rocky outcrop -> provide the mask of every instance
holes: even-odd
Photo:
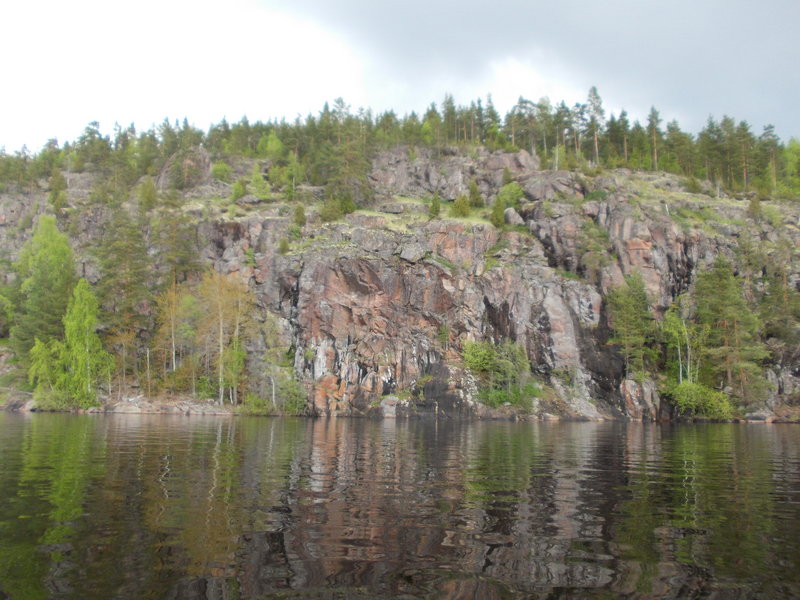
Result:
[[[524,348],[533,372],[547,391],[534,405],[533,414],[542,417],[658,419],[664,417],[654,382],[625,379],[622,361],[608,341],[603,295],[628,274],[640,271],[658,313],[689,287],[698,268],[720,254],[733,254],[740,235],[800,243],[797,215],[787,213],[780,232],[775,224],[749,219],[744,202],[714,201],[710,210],[699,197],[686,194],[676,176],[642,176],[623,171],[592,178],[569,172],[539,172],[537,159],[524,152],[508,154],[479,151],[469,154],[400,148],[377,156],[370,176],[377,211],[355,213],[334,224],[320,224],[310,208],[309,221],[286,255],[277,251],[292,222],[280,204],[253,204],[244,216],[233,218],[211,210],[195,187],[185,192],[187,213],[195,218],[201,258],[219,271],[239,274],[254,290],[262,319],[273,315],[284,345],[294,350],[294,371],[308,391],[309,405],[316,414],[384,415],[519,416],[512,407],[490,410],[477,402],[477,384],[463,365],[460,352],[466,340],[512,340]],[[502,185],[505,173],[521,184],[527,197],[520,208],[506,210],[505,221],[514,227],[502,233],[484,220],[427,219],[427,205],[403,197],[423,198],[437,191],[447,200],[466,192],[473,179],[489,203]],[[26,221],[45,208],[42,195],[0,195],[2,248],[12,260],[29,233]],[[88,207],[83,211],[72,210],[61,217],[76,241],[85,274],[98,277],[88,252],[98,232],[102,209]],[[784,364],[770,372],[771,394],[767,410],[799,394],[798,365]],[[264,340],[250,342],[250,385],[259,390],[267,384],[260,379]]]
[[[491,152],[481,148],[468,155],[455,148],[436,151],[429,149],[399,147],[394,150],[381,153],[375,158],[369,179],[377,198],[389,198],[395,196],[424,197],[432,196],[437,191],[443,199],[453,200],[459,195],[467,193],[470,183],[474,180],[485,199],[493,198],[502,185],[505,172],[513,178],[525,178],[539,168],[539,160],[524,150],[515,153]]]

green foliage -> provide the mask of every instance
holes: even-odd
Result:
[[[138,198],[140,210],[143,213],[148,213],[156,207],[158,199],[156,184],[152,177],[146,175],[139,187],[137,196]]]
[[[0,295],[0,339],[6,338],[9,332],[9,330],[13,321],[13,303],[8,298],[1,294]]]
[[[505,223],[505,219],[504,215],[506,206],[504,199],[498,194],[493,203],[490,216],[490,221],[495,228],[502,228]]]
[[[437,339],[439,343],[445,350],[449,348],[450,339],[451,331],[449,325],[445,323],[438,328],[437,333]]]
[[[58,359],[59,373],[55,387],[68,395],[72,403],[81,408],[87,408],[96,404],[97,383],[112,370],[113,358],[105,351],[95,330],[98,312],[98,303],[86,279],[81,279],[75,287],[74,292],[64,319],[65,337],[63,345],[58,343]]]
[[[520,202],[524,197],[524,191],[518,183],[514,182],[510,182],[501,187],[496,198],[503,200],[502,201],[506,207],[512,207],[518,210]]]
[[[783,223],[784,219],[784,215],[777,207],[768,205],[761,205],[761,214],[773,228],[779,228]]]
[[[650,304],[641,275],[638,272],[625,278],[624,284],[610,291],[606,297],[613,335],[609,340],[610,344],[618,345],[624,358],[627,372],[632,373],[639,379],[646,375],[648,365],[654,354],[652,346],[655,330],[649,308]]]
[[[66,203],[66,197],[67,183],[62,173],[59,169],[54,169],[49,180],[49,186],[48,201],[51,205],[57,211],[64,207]]]
[[[342,214],[350,214],[356,211],[357,207],[354,201],[350,195],[345,195],[339,201]]]
[[[482,402],[490,406],[496,407],[507,403],[529,409],[532,399],[540,395],[540,390],[530,380],[530,366],[524,348],[510,341],[497,345],[487,341],[468,341],[464,346],[462,355],[465,365],[480,382],[479,397]]]
[[[213,163],[211,170],[211,176],[215,179],[222,182],[229,183],[231,180],[233,172],[231,167],[226,162],[221,161]]]
[[[293,215],[293,223],[300,228],[305,227],[307,220],[304,207],[302,204],[299,203],[295,205]]]
[[[528,383],[522,386],[516,386],[509,389],[501,389],[486,387],[479,390],[479,398],[483,404],[496,408],[508,404],[525,408],[529,410],[531,406],[532,399],[540,397],[542,393],[541,389],[533,383]]]
[[[463,358],[466,366],[475,374],[488,374],[494,370],[496,358],[496,353],[494,345],[489,342],[481,342],[469,341],[464,345]]]
[[[603,202],[607,200],[607,193],[603,190],[594,190],[584,195],[584,201],[588,202],[592,201]]]
[[[279,414],[292,416],[305,414],[307,409],[306,402],[306,394],[302,387],[291,374],[284,373],[277,378],[275,404],[271,401],[273,399],[247,392],[241,405],[237,407],[237,411],[242,414],[257,415],[266,415]]]
[[[733,411],[728,396],[722,392],[711,389],[701,384],[685,381],[673,387],[670,391],[673,401],[680,414],[694,415],[714,419],[731,419]]]
[[[223,375],[222,380],[223,387],[236,388],[244,374],[246,354],[243,347],[241,336],[234,335],[225,349],[221,358]]]
[[[196,396],[203,399],[214,399],[217,395],[217,388],[214,382],[214,378],[206,375],[198,377],[196,384]]]
[[[609,264],[612,259],[612,252],[609,246],[609,238],[608,233],[592,220],[586,220],[582,226],[580,236],[578,241],[581,265],[586,278],[592,281],[598,281],[601,270]]]
[[[699,194],[703,192],[703,189],[699,181],[696,176],[692,176],[687,179],[685,183],[685,187],[687,192],[693,194]]]
[[[279,243],[278,251],[281,255],[285,255],[286,254],[290,251],[290,247],[289,242],[287,238],[281,238],[280,242]]]
[[[257,163],[253,165],[250,183],[250,188],[252,192],[258,199],[266,201],[271,199],[272,195],[270,185],[268,181],[265,177],[259,164]]]
[[[275,128],[269,132],[270,133],[259,140],[257,151],[259,155],[269,159],[274,162],[280,161],[284,158],[286,153],[284,145],[276,133]]]
[[[343,214],[340,201],[336,198],[328,197],[321,208],[319,213],[320,219],[324,222],[332,222],[342,218]]]
[[[434,255],[433,260],[449,270],[454,277],[458,272],[458,266],[453,263],[444,257],[438,255]]]
[[[169,187],[175,190],[182,190],[187,189],[199,183],[203,178],[205,173],[203,168],[204,162],[203,157],[194,150],[188,149],[182,149],[173,156],[168,172]]]
[[[439,195],[438,191],[435,191],[433,196],[428,210],[428,214],[429,218],[434,219],[439,218],[441,210],[441,204]]]
[[[166,276],[168,281],[181,281],[191,274],[200,271],[199,254],[195,224],[188,213],[182,210],[178,199],[170,201],[168,196],[152,222],[152,231],[149,243],[155,247],[156,267],[158,273],[161,278]]]
[[[28,371],[28,381],[31,386],[35,386],[47,391],[55,390],[57,373],[56,368],[59,359],[57,348],[51,343],[46,343],[36,339],[29,353],[30,361],[30,365]]]
[[[117,208],[113,213],[95,253],[98,259],[102,276],[98,286],[98,293],[104,309],[104,321],[114,329],[137,327],[143,327],[145,318],[142,306],[150,297],[152,262],[147,250],[147,245],[143,233],[145,224],[121,208]]]
[[[255,253],[252,247],[245,250],[245,264],[250,267],[256,267]]]
[[[242,198],[246,195],[248,191],[246,182],[240,178],[233,184],[230,197],[232,201],[236,201]]]
[[[769,338],[772,346],[773,353],[777,352],[791,355],[800,344],[800,295],[790,276],[791,257],[793,250],[791,243],[787,242],[778,246],[767,267],[767,276],[764,288],[764,293],[759,305],[759,312],[764,334]]]
[[[716,387],[721,383],[735,388],[738,397],[753,399],[760,397],[764,389],[764,381],[760,364],[767,354],[758,337],[760,326],[758,318],[749,308],[742,294],[741,284],[734,275],[731,265],[720,257],[711,269],[698,274],[695,291],[695,299],[697,307],[697,323],[708,327],[707,343],[704,349],[705,363],[704,380],[711,387]]]
[[[118,127],[110,138],[99,131],[98,123],[90,123],[77,141],[61,148],[53,141],[37,154],[18,152],[10,155],[0,151],[0,190],[31,193],[48,177],[47,200],[57,215],[69,204],[66,181],[76,172],[87,171],[94,183],[90,198],[104,214],[114,210],[103,244],[109,258],[101,260],[102,279],[98,291],[108,312],[101,320],[116,331],[123,317],[138,328],[131,344],[141,346],[151,324],[147,309],[149,293],[140,294],[135,287],[149,290],[164,283],[190,280],[198,264],[197,233],[178,193],[159,194],[153,177],[178,190],[204,181],[208,156],[217,157],[210,174],[231,183],[235,176],[231,165],[259,160],[251,175],[232,187],[235,199],[248,192],[267,200],[272,189],[298,201],[302,183],[324,186],[336,201],[326,202],[322,218],[332,221],[369,201],[368,178],[374,151],[405,146],[409,160],[430,156],[437,161],[445,146],[469,148],[477,158],[479,143],[490,148],[525,148],[542,158],[544,168],[586,168],[586,157],[593,157],[593,165],[648,169],[656,167],[680,174],[688,191],[696,193],[714,186],[721,191],[751,195],[750,216],[775,227],[787,227],[781,207],[765,199],[800,196],[800,141],[792,139],[784,145],[769,125],[759,136],[752,133],[748,124],[725,116],[721,121],[710,120],[697,136],[682,132],[676,122],[664,126],[655,107],[644,124],[629,121],[625,113],[605,119],[596,89],[585,104],[568,105],[522,99],[503,119],[489,102],[457,106],[450,97],[441,107],[399,118],[392,113],[352,112],[343,99],[315,114],[292,122],[220,123],[204,133],[186,124],[166,122],[144,133]],[[793,263],[791,255],[779,259],[771,250],[759,266],[740,255],[734,278],[742,304],[722,286],[716,295],[728,298],[728,309],[740,316],[715,319],[706,307],[710,297],[700,274],[695,295],[685,298],[685,307],[668,310],[661,332],[666,370],[678,380],[731,389],[731,395],[751,397],[765,386],[760,374],[765,340],[775,360],[788,365],[798,341],[796,289],[778,267]],[[64,338],[62,320],[75,278],[72,266],[51,268],[44,259],[31,269],[31,241],[17,266],[17,283],[0,292],[0,335],[8,332],[24,363],[37,337],[50,348],[50,341]],[[612,258],[607,234],[588,219],[578,237],[579,273],[594,281]],[[677,221],[703,227],[724,222],[712,207],[669,210]],[[508,170],[504,170],[499,199],[489,216],[501,226],[500,205],[515,206],[524,196]],[[452,204],[450,215],[468,218],[472,205],[483,206],[477,181],[472,180],[465,199]],[[197,348],[187,343],[180,351],[187,359],[175,369],[193,370],[185,381],[197,379]],[[305,222],[305,207],[297,203],[288,239],[297,239]],[[139,201],[138,220],[117,209],[131,198]],[[26,234],[37,212],[32,209],[24,212],[17,229]],[[146,247],[151,249],[145,269],[133,265]],[[597,189],[579,201],[605,200],[605,192]],[[432,219],[440,212],[434,196],[429,208]],[[78,213],[70,213],[72,231],[78,232]],[[442,259],[435,258],[454,272],[459,268]],[[269,167],[269,183],[264,180],[262,168]],[[553,207],[544,202],[545,215]]]
[[[763,214],[762,212],[761,199],[755,196],[750,199],[746,213],[748,217],[749,217],[756,221],[760,221]]]
[[[464,218],[469,216],[471,212],[470,203],[466,195],[459,195],[450,207],[449,216],[456,218]]]
[[[30,352],[29,382],[35,386],[36,395],[48,406],[55,408],[88,408],[97,404],[97,384],[100,379],[108,375],[113,367],[113,358],[104,350],[95,329],[99,304],[85,279],[81,279],[75,287],[66,313],[63,320],[65,334],[63,342],[55,339],[45,343],[37,338]]]
[[[232,125],[224,120],[203,133],[187,123],[165,122],[145,132],[117,127],[112,138],[101,133],[97,122],[90,123],[77,141],[62,149],[51,141],[36,156],[26,152],[0,153],[0,187],[30,188],[56,171],[71,172],[92,171],[106,180],[106,193],[94,195],[96,200],[118,202],[126,198],[132,184],[140,177],[166,171],[168,187],[185,190],[203,179],[207,152],[213,156],[259,158],[270,163],[270,182],[290,200],[295,198],[298,185],[305,182],[328,187],[333,195],[350,194],[359,206],[369,199],[368,176],[372,152],[405,145],[409,161],[414,161],[422,144],[432,148],[434,157],[444,146],[474,148],[481,144],[490,150],[525,148],[542,158],[542,168],[567,169],[586,166],[590,156],[594,167],[603,166],[669,170],[686,178],[688,191],[700,191],[699,181],[708,181],[719,189],[750,192],[757,189],[765,195],[792,197],[800,196],[800,141],[793,138],[784,144],[769,124],[756,136],[748,123],[727,116],[718,121],[711,117],[697,136],[682,131],[675,120],[667,124],[665,129],[659,111],[653,107],[644,123],[631,122],[625,110],[606,119],[599,94],[591,89],[586,101],[570,107],[563,101],[553,105],[546,97],[536,102],[521,98],[502,119],[488,98],[457,106],[450,95],[440,110],[433,103],[422,116],[414,113],[399,119],[392,110],[376,115],[369,110],[355,112],[340,98],[331,109],[327,104],[318,114],[290,122],[249,122],[246,118]],[[212,176],[231,182],[231,177],[221,160],[212,165]],[[476,207],[482,205],[476,185],[470,185],[469,201]],[[51,203],[61,203],[57,185],[51,185]],[[513,183],[511,173],[504,169],[502,185]]]
[[[480,193],[476,180],[472,179],[469,186],[468,197],[469,206],[475,208],[480,208],[484,206],[484,201]]]
[[[22,363],[27,364],[28,353],[37,338],[45,343],[64,337],[62,319],[66,311],[75,281],[75,268],[73,254],[66,237],[58,231],[55,219],[50,216],[42,215],[32,238],[23,247],[19,260],[14,266],[20,285],[14,292],[14,321],[10,331],[11,344]]]
[[[708,337],[708,326],[701,325],[695,322],[694,316],[695,308],[692,298],[686,293],[677,297],[665,314],[661,326],[661,336],[665,346],[668,369],[679,382],[696,382],[699,376],[703,349]]]
[[[287,228],[287,233],[289,241],[299,241],[302,237],[302,231],[301,227],[294,223],[291,223]]]
[[[306,401],[307,396],[305,391],[296,379],[292,378],[282,386],[282,393],[284,400],[284,413],[288,415],[300,415],[305,414],[308,409]]]

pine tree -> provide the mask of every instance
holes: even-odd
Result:
[[[588,96],[587,103],[589,119],[588,120],[588,128],[593,140],[594,164],[599,166],[599,135],[604,123],[604,110],[602,106],[602,101],[596,87],[592,86],[589,91]]]
[[[146,176],[142,182],[138,189],[137,197],[139,202],[139,206],[140,212],[144,214],[149,212],[154,209],[157,203],[158,197],[156,186],[154,181],[151,176]]]
[[[651,155],[652,159],[651,168],[653,170],[658,170],[659,166],[658,153],[658,141],[661,136],[659,126],[661,122],[659,111],[653,106],[648,116],[648,126],[647,126],[651,148]]]

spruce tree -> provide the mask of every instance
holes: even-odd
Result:
[[[435,219],[439,217],[441,211],[441,207],[440,198],[437,190],[434,194],[429,208],[428,215],[431,219]]]
[[[158,214],[154,225],[155,247],[157,251],[159,275],[167,276],[167,282],[183,282],[189,274],[200,270],[196,227],[191,221],[189,216],[177,205],[164,207]]]
[[[468,194],[469,206],[476,208],[480,208],[484,206],[484,202],[479,190],[477,183],[475,179],[470,182]]]
[[[624,284],[612,290],[607,297],[608,308],[610,313],[613,336],[609,339],[609,343],[619,345],[625,361],[626,371],[641,378],[646,372],[646,364],[653,352],[650,345],[654,333],[653,320],[649,310],[649,301],[641,274],[637,272],[632,275],[626,276]]]
[[[16,303],[13,324],[10,331],[11,344],[23,366],[28,364],[28,354],[37,338],[44,343],[63,338],[63,328],[62,319],[66,311],[75,281],[75,267],[73,254],[66,236],[59,231],[54,217],[43,214],[40,218],[33,236],[24,246],[15,267],[20,284],[15,293]]]
[[[97,288],[106,314],[104,318],[107,324],[116,329],[138,328],[144,325],[140,305],[149,298],[148,285],[152,267],[143,233],[144,223],[133,218],[119,207],[115,212],[104,233],[101,244],[97,251],[102,277]]]
[[[763,380],[759,363],[767,354],[758,337],[760,322],[747,305],[742,293],[742,288],[735,276],[731,265],[720,257],[711,269],[698,274],[695,290],[698,323],[708,326],[707,345],[704,350],[707,383],[712,388],[722,383],[734,389],[741,398],[756,396],[762,390]]]
[[[505,211],[506,205],[504,199],[498,194],[493,204],[490,219],[491,223],[497,228],[501,228],[505,223]]]
[[[307,220],[304,207],[302,204],[299,203],[295,205],[293,218],[293,222],[297,227],[301,228],[306,225]]]

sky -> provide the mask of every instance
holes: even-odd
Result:
[[[4,57],[0,93],[0,147],[11,153],[25,146],[35,152],[52,137],[63,143],[77,139],[89,122],[98,121],[102,132],[111,133],[116,123],[147,129],[165,120],[185,119],[203,130],[222,119],[260,121],[317,114],[325,103],[340,97],[355,111],[360,107],[399,113],[422,112],[450,92],[458,105],[490,95],[502,115],[520,98],[584,103],[590,86],[598,87],[607,115],[624,110],[644,122],[651,106],[658,108],[664,123],[676,118],[684,130],[697,134],[710,116],[747,120],[757,135],[770,123],[784,141],[800,135],[800,45],[794,40],[800,19],[800,0],[502,0],[407,0],[400,2],[349,0],[139,0],[127,3],[98,0],[8,0],[0,9],[0,41]]]

